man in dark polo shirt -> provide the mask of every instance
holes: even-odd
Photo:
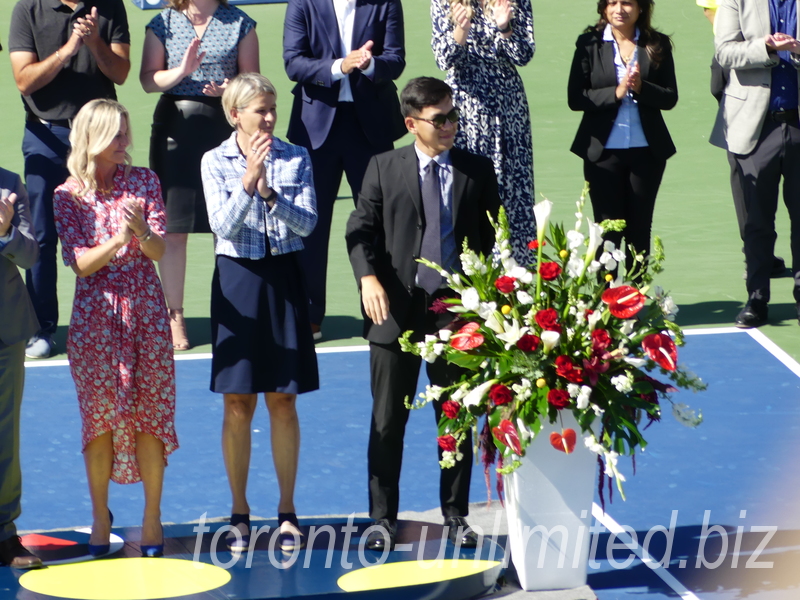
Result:
[[[116,98],[115,86],[124,83],[130,69],[129,50],[130,39],[126,12],[122,0],[19,0],[13,10],[9,38],[10,59],[16,84],[22,95],[26,112],[26,122],[22,148],[25,161],[25,175],[34,227],[40,250],[39,260],[27,273],[26,282],[41,328],[25,347],[28,358],[46,358],[54,353],[53,337],[58,323],[58,306],[56,282],[57,235],[54,222],[52,198],[55,187],[63,183],[68,175],[66,164],[71,120],[85,103],[96,98]]]

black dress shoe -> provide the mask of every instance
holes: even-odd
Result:
[[[23,546],[19,537],[15,535],[7,539],[0,542],[0,565],[7,565],[19,569],[33,569],[43,567],[41,559],[34,555]]]
[[[447,530],[449,540],[455,545],[464,548],[476,548],[478,541],[478,536],[470,527],[464,517],[458,516],[445,517],[444,525]]]
[[[396,523],[386,519],[379,519],[371,526],[372,530],[366,540],[366,548],[370,550],[383,552],[388,546],[389,551],[394,548],[396,535]]]
[[[778,256],[774,256],[773,261],[773,265],[771,271],[770,278],[779,278],[787,275],[787,271],[786,266],[784,259]]]
[[[750,300],[740,312],[735,319],[735,326],[739,328],[751,328],[758,327],[766,323],[768,319],[768,307],[766,302],[754,300]]]

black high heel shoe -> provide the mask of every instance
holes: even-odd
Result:
[[[89,553],[91,556],[96,557],[102,556],[110,552],[110,543],[98,545],[94,545],[90,543],[88,545]],[[109,508],[109,515],[111,527],[113,527],[113,523],[114,519],[113,514]]]
[[[291,552],[305,548],[305,538],[301,532],[298,520],[295,513],[278,513],[279,528],[283,522],[290,522],[300,532],[298,536],[290,532],[279,532],[278,544],[281,550],[285,552]]]
[[[228,533],[225,539],[228,549],[232,552],[242,552],[247,551],[250,547],[251,539],[250,532],[251,528],[250,521],[250,514],[232,513],[229,523],[233,528],[240,524],[246,525],[248,533],[238,536],[232,531]]]
[[[146,545],[140,544],[141,556],[145,558],[154,558],[163,557],[164,541],[163,526],[161,527],[162,533],[162,543],[155,545]]]

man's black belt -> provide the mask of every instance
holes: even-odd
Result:
[[[50,120],[42,119],[33,114],[29,112],[26,117],[27,122],[35,123],[39,123],[67,128],[71,128],[72,123],[72,119],[64,119]]]
[[[799,115],[798,109],[791,109],[787,110],[768,111],[767,116],[771,121],[782,123],[797,123]]]

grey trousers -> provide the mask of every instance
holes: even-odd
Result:
[[[11,346],[0,345],[0,542],[16,535],[15,519],[21,514],[20,428],[20,412],[24,381],[24,352],[26,343],[24,340]]]

